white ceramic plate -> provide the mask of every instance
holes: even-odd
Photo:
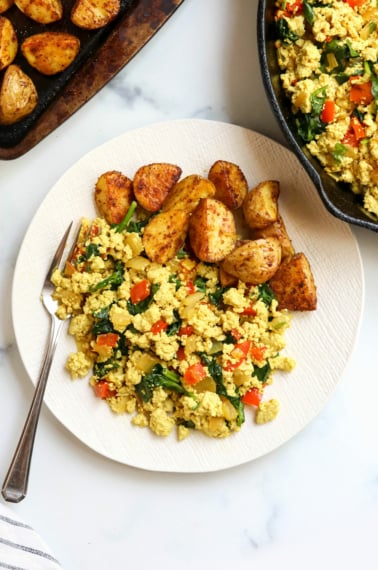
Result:
[[[251,187],[263,180],[271,178],[279,180],[281,185],[280,207],[295,248],[306,253],[312,266],[318,288],[318,310],[296,315],[287,334],[287,352],[297,360],[297,366],[291,374],[276,373],[274,384],[265,390],[267,397],[277,397],[281,403],[281,412],[275,421],[262,426],[255,426],[252,413],[246,410],[246,421],[240,432],[224,440],[211,439],[196,432],[179,444],[174,433],[167,439],[156,437],[147,430],[131,426],[129,415],[115,416],[105,403],[94,397],[86,379],[72,382],[63,368],[68,352],[75,350],[73,341],[64,331],[59,342],[45,396],[45,402],[57,419],[80,440],[95,451],[118,462],[145,469],[172,472],[203,472],[219,470],[247,462],[273,450],[287,441],[307,425],[322,409],[343,373],[355,343],[359,328],[364,292],[363,275],[358,247],[349,226],[331,216],[324,208],[313,185],[296,158],[290,151],[264,136],[238,126],[203,120],[181,120],[157,124],[126,133],[91,151],[66,172],[53,187],[39,208],[26,234],[18,258],[14,277],[12,303],[14,325],[17,342],[26,369],[34,384],[38,375],[45,346],[49,321],[39,299],[43,279],[57,244],[70,221],[78,222],[82,215],[94,217],[93,188],[96,180],[103,171],[114,169],[122,171],[131,178],[141,164],[164,161],[177,163],[183,170],[183,176],[193,173],[206,175],[211,164],[219,158],[237,163],[244,172]]]

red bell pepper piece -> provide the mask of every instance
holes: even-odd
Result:
[[[131,301],[134,303],[138,303],[150,296],[151,290],[151,285],[150,280],[144,279],[139,282],[135,283],[132,287],[130,291]]]
[[[194,385],[207,376],[207,372],[205,367],[199,362],[197,362],[188,367],[184,374],[184,380],[187,384]]]

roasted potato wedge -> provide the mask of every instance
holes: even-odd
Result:
[[[94,193],[95,201],[98,211],[105,219],[110,224],[119,224],[125,216],[134,198],[132,187],[132,180],[120,172],[114,170],[103,173],[97,180]]]
[[[133,182],[134,195],[139,204],[146,210],[152,212],[158,211],[162,206],[164,201],[169,193],[180,178],[182,170],[180,167],[173,164],[163,163],[152,163],[154,164],[145,165],[138,169],[134,177]]]
[[[228,273],[221,267],[219,267],[219,279],[222,286],[222,287],[226,287],[234,285],[237,283],[238,279],[234,276]]]
[[[21,45],[21,50],[28,63],[42,74],[50,76],[61,72],[67,68],[75,59],[80,49],[80,43],[79,39],[70,33],[49,31],[32,35],[26,38]]]
[[[191,217],[189,225],[189,239],[191,247],[196,256],[202,261],[214,263],[224,259],[234,248],[237,236],[233,212],[222,202],[213,198],[201,199]]]
[[[61,0],[15,0],[15,4],[18,8],[21,11],[28,17],[37,22],[43,24],[48,24],[60,20],[63,15],[63,5]]]
[[[251,284],[256,285],[266,282],[273,277],[279,266],[281,261],[281,247],[278,239],[271,237],[270,238],[246,241],[236,248],[222,261],[221,266],[223,270],[244,282]]]
[[[317,305],[317,290],[311,268],[308,260],[304,253],[300,252],[282,262],[274,276],[270,279],[269,284],[278,301],[278,310],[285,309],[295,311],[311,311],[316,309]]]
[[[14,0],[0,0],[0,14],[5,12],[7,10],[14,4]]]
[[[71,21],[77,26],[84,29],[91,30],[100,28],[111,22],[120,12],[120,0],[77,0],[73,6],[71,12]]]
[[[217,160],[211,167],[208,174],[208,178],[212,181],[216,188],[216,192],[214,197],[224,203],[229,209],[236,209],[241,206],[248,192],[248,185],[245,177],[239,166],[230,162],[222,160]]]
[[[30,77],[22,71],[20,67],[12,63],[5,71],[0,91],[0,124],[7,125],[15,123],[19,121],[31,113],[35,108],[38,102],[38,94],[34,84]]]
[[[4,69],[11,64],[17,54],[18,44],[17,36],[13,26],[10,20],[4,16],[0,16],[0,70]]]
[[[193,212],[201,199],[214,197],[216,190],[214,184],[209,180],[198,175],[189,175],[178,182],[168,195],[162,206],[163,211],[174,209],[183,209],[189,213]]]
[[[250,235],[251,239],[257,239],[261,238],[274,237],[280,241],[282,253],[282,260],[295,254],[295,250],[291,240],[287,232],[286,227],[283,220],[281,215],[279,213],[277,221],[269,225],[264,228],[260,229],[251,230]]]
[[[142,239],[145,251],[147,256],[151,261],[159,263],[165,263],[174,257],[184,244],[188,230],[190,214],[183,210],[171,210],[157,214],[149,221],[144,230]]]
[[[260,183],[248,193],[243,203],[243,212],[247,225],[252,229],[261,229],[275,222],[278,217],[278,200],[280,189],[279,182],[274,180],[268,180]]]

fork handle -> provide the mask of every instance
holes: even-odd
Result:
[[[63,324],[63,320],[58,322],[56,318],[52,318],[51,329],[49,336],[48,343],[32,402],[21,435],[2,488],[2,495],[6,501],[16,503],[20,502],[26,495],[32,454],[36,432],[45,390],[51,366],[52,360],[57,344],[59,334]]]

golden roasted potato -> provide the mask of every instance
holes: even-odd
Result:
[[[315,282],[309,262],[305,254],[301,252],[283,261],[274,276],[270,279],[269,284],[278,301],[278,309],[287,309],[295,311],[308,311],[315,310],[317,306],[317,292]]]
[[[17,36],[13,26],[10,20],[4,16],[0,16],[0,71],[6,67],[11,64],[17,54],[18,44]]]
[[[237,247],[222,261],[221,266],[223,270],[244,282],[251,284],[256,285],[266,282],[273,277],[279,266],[281,261],[281,247],[278,239],[271,237],[270,238],[246,241]]]
[[[132,181],[126,176],[120,172],[114,170],[103,173],[98,179],[95,186],[95,202],[100,215],[104,217],[109,224],[119,224],[125,216],[133,200]]]
[[[32,112],[35,108],[38,102],[38,94],[34,84],[28,75],[23,72],[19,66],[11,64],[5,71],[0,91],[0,124],[7,125],[15,123],[19,121]]]
[[[165,263],[174,257],[183,245],[187,236],[190,214],[183,210],[168,210],[170,211],[160,213],[155,216],[149,221],[144,230],[142,239],[144,248],[147,256],[151,261],[159,263]]]
[[[0,0],[0,13],[4,13],[7,10],[14,4],[14,0]]]
[[[189,213],[193,212],[201,199],[214,197],[216,189],[213,183],[207,179],[195,174],[184,178],[177,183],[168,195],[162,206],[163,211],[174,209],[183,209]]]
[[[49,31],[32,35],[26,38],[21,45],[21,50],[28,63],[44,75],[54,75],[63,71],[71,64],[78,54],[80,47],[80,43],[79,39],[70,33]]]
[[[213,182],[216,188],[216,192],[214,197],[222,202],[231,209],[236,209],[241,206],[248,192],[248,187],[246,179],[242,171],[239,166],[230,162],[222,160],[217,160],[211,167],[208,174],[208,178]]]
[[[63,15],[63,5],[61,0],[15,0],[15,4],[26,16],[39,23],[44,24],[48,24],[60,20]]]
[[[280,241],[282,253],[282,260],[295,254],[295,250],[286,229],[282,216],[279,213],[278,215],[277,221],[261,229],[257,229],[251,230],[250,237],[253,239],[265,238],[270,237],[275,237]]]
[[[77,0],[73,6],[71,12],[71,21],[77,26],[84,29],[91,30],[100,28],[108,24],[117,16],[120,11],[120,0]]]
[[[154,212],[158,211],[161,207],[168,194],[180,178],[182,170],[180,167],[173,164],[163,163],[152,163],[154,164],[145,165],[139,168],[134,176],[133,183],[134,195],[139,204],[147,211]]]
[[[219,280],[222,286],[222,287],[226,287],[231,286],[237,283],[238,279],[234,276],[228,273],[220,266],[219,269]]]
[[[252,229],[261,229],[276,221],[278,217],[278,200],[280,189],[278,181],[272,180],[268,180],[260,183],[248,193],[243,203],[243,212],[247,225]]]
[[[226,257],[234,248],[237,236],[233,214],[229,208],[222,202],[213,198],[201,199],[190,219],[189,226],[189,238],[191,247],[196,256],[202,261],[213,263],[218,262]]]

